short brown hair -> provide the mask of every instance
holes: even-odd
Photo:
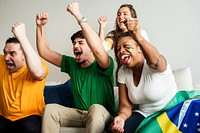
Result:
[[[6,44],[9,43],[20,43],[18,39],[15,37],[11,37],[6,40]]]
[[[80,30],[78,31],[71,36],[71,38],[72,44],[76,38],[85,38],[83,34],[82,30]]]

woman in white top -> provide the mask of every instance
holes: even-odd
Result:
[[[137,18],[129,19],[126,25],[128,32],[123,33],[118,37],[117,42],[114,48],[115,54],[117,59],[122,65],[119,70],[118,74],[119,96],[119,106],[118,115],[115,117],[111,127],[112,132],[121,133],[123,132],[128,133],[133,133],[145,117],[158,111],[165,107],[171,99],[175,96],[178,91],[176,85],[170,66],[164,56],[160,54],[158,50],[152,45],[141,35],[141,31],[139,26],[139,22]],[[138,110],[133,111],[133,105],[136,104],[139,106]]]

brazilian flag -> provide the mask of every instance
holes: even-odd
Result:
[[[138,128],[137,127],[136,133],[196,133],[200,132],[200,91],[192,90],[194,91],[179,91],[176,95],[168,104],[165,108],[151,115],[144,119]]]

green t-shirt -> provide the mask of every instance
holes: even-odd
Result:
[[[88,110],[90,106],[94,104],[98,104],[102,105],[113,115],[115,114],[115,110],[114,91],[113,89],[114,85],[114,79],[113,75],[114,67],[114,62],[112,58],[110,56],[110,66],[106,69],[101,68],[95,60],[90,66],[86,68],[82,68],[81,65],[76,62],[75,58],[63,55],[61,66],[61,71],[64,72],[68,73],[71,79],[73,96],[74,104],[75,108],[77,108],[83,110]]]

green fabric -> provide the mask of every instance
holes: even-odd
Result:
[[[137,129],[135,133],[147,133],[151,131],[151,132],[156,133],[162,133],[161,129],[160,128],[156,118],[160,115],[167,110],[184,101],[190,98],[200,97],[200,91],[196,90],[192,90],[194,91],[179,91],[175,96],[168,104],[166,107],[159,111],[145,118]]]
[[[88,110],[91,105],[94,104],[99,104],[103,105],[113,116],[115,112],[114,91],[113,89],[114,85],[114,79],[113,75],[114,67],[114,62],[112,58],[110,56],[110,65],[106,70],[101,68],[95,60],[90,66],[86,68],[82,68],[81,65],[76,62],[75,58],[63,55],[61,67],[61,71],[64,72],[68,73],[71,79],[73,96],[74,104],[75,108],[77,108],[83,110]]]

